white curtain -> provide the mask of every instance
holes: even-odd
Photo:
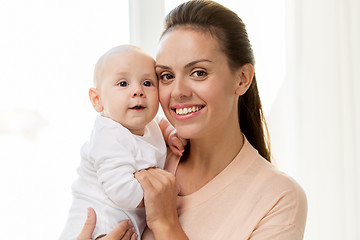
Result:
[[[280,169],[296,179],[304,189],[308,198],[308,219],[304,239],[309,240],[321,239],[334,240],[344,239],[349,240],[360,239],[360,178],[357,174],[360,170],[360,93],[360,0],[276,0],[270,2],[266,0],[242,1],[216,0],[220,3],[237,12],[247,25],[250,38],[254,46],[259,87],[262,98],[271,136],[273,156]],[[165,0],[166,12],[182,2],[182,0]],[[136,34],[145,39],[147,24],[143,24]],[[139,16],[135,10],[134,15]],[[157,25],[152,24],[151,29]]]
[[[305,239],[325,239],[330,240],[347,239],[351,240],[360,239],[360,136],[360,0],[288,0],[286,8],[286,70],[284,83],[268,115],[268,119],[272,142],[273,153],[277,162],[288,170],[290,174],[298,180],[306,192],[308,200],[308,218]]]

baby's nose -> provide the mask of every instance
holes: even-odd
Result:
[[[133,96],[133,97],[140,96],[138,97],[143,97],[144,95],[144,94],[142,90],[143,89],[138,89],[134,91]]]

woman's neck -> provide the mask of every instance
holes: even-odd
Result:
[[[189,143],[189,151],[180,162],[177,171],[177,177],[179,177],[181,188],[181,195],[187,195],[197,190],[213,179],[215,177],[230,164],[240,151],[244,143],[244,139],[238,124],[234,127],[228,127],[221,129],[222,128],[212,131],[211,135],[205,136],[200,139],[191,139]]]
[[[202,139],[194,139],[189,141],[190,149],[188,159],[194,166],[198,165],[204,168],[210,168],[209,171],[212,168],[218,169],[228,165],[236,156],[239,152],[243,144],[244,139],[240,130],[228,129],[227,133],[222,130],[221,129],[220,134],[216,134],[215,136],[209,136]]]

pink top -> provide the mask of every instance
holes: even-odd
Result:
[[[196,192],[186,196],[178,196],[177,205],[179,220],[183,229],[190,240],[233,239],[240,240],[247,239],[256,240],[260,239],[295,240],[303,238],[307,212],[307,202],[305,194],[300,186],[291,178],[278,170],[258,154],[257,150],[252,147],[245,138],[244,146],[232,162],[219,174],[212,180]],[[179,158],[169,153],[165,168],[170,172],[175,173],[179,162]],[[152,232],[147,228],[141,239],[148,240],[154,239]]]

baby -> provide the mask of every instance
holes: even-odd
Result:
[[[89,90],[90,100],[95,110],[101,114],[97,116],[90,140],[81,148],[81,162],[77,171],[79,176],[72,186],[73,200],[68,219],[60,239],[63,240],[76,239],[85,221],[87,207],[93,207],[97,214],[97,224],[93,236],[93,240],[112,231],[120,221],[130,219],[134,225],[139,240],[146,224],[144,207],[142,207],[143,191],[140,184],[134,177],[134,172],[151,167],[164,168],[167,148],[164,139],[174,152],[181,154],[184,149],[183,140],[177,136],[171,125],[164,119],[157,121],[156,115],[159,107],[158,90],[158,80],[154,70],[155,62],[153,58],[138,47],[127,45],[123,45],[111,49],[100,58],[95,66],[94,77],[94,87]]]

